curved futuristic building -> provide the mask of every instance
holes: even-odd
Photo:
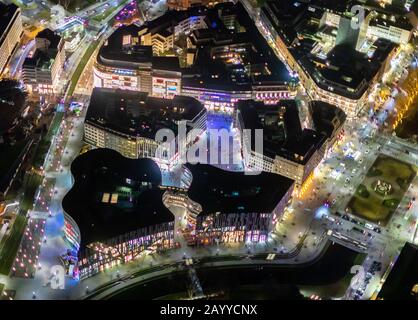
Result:
[[[107,149],[98,149],[86,153],[80,156],[72,163],[71,170],[74,180],[74,185],[64,198],[62,203],[65,214],[65,237],[73,246],[74,250],[78,252],[78,267],[80,279],[98,272],[109,266],[129,261],[145,250],[161,250],[172,246],[174,234],[174,216],[163,203],[163,196],[165,189],[161,187],[161,173],[157,164],[152,159],[127,159],[115,151]]]

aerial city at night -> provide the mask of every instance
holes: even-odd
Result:
[[[185,306],[192,300],[418,300],[418,0],[0,0],[0,300],[182,300]],[[257,314],[256,305],[219,305],[206,314]],[[197,315],[205,310],[170,306],[165,302],[158,314]]]

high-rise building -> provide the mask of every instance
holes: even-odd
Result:
[[[21,13],[20,8],[13,4],[7,5],[0,3],[0,75],[4,73],[7,64],[10,58],[17,46],[20,41],[23,29],[22,26]]]
[[[169,9],[178,10],[186,10],[194,6],[206,6],[211,7],[217,4],[218,3],[227,2],[224,0],[167,0],[167,4]]]

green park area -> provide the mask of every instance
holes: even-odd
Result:
[[[8,275],[13,264],[13,262],[20,244],[21,239],[23,235],[26,226],[27,220],[26,216],[18,215],[15,220],[9,235],[3,238],[0,244],[0,274]]]
[[[348,205],[349,212],[360,217],[376,223],[379,222],[383,225],[386,225],[394,211],[395,211],[416,174],[416,167],[396,159],[383,155],[379,155],[367,173],[365,178],[356,190]]]

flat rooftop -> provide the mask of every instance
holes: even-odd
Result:
[[[128,159],[122,156],[118,152],[108,149],[96,149],[81,155],[75,159],[71,166],[71,172],[74,178],[74,185],[64,198],[62,204],[64,211],[72,217],[80,229],[82,243],[81,248],[93,242],[102,242],[126,233],[168,222],[174,221],[174,217],[164,205],[161,197],[165,191],[159,188],[161,181],[161,173],[157,164],[152,159]]]
[[[253,130],[258,129],[263,129],[263,149],[264,155],[274,159],[277,155],[293,161],[303,164],[307,162],[315,151],[322,146],[326,139],[325,135],[309,129],[302,129],[295,100],[283,100],[276,104],[272,105],[266,105],[262,102],[252,100],[238,101],[237,107],[242,120],[241,127],[252,131],[252,139],[251,148],[255,151],[255,135]]]
[[[188,190],[188,197],[202,206],[202,210],[201,215],[218,213],[222,214],[235,213],[271,213],[293,184],[293,180],[281,176],[276,174],[264,172],[258,175],[245,175],[244,172],[234,172],[226,171],[210,165],[204,164],[186,164],[193,177],[192,182]]]
[[[192,97],[180,96],[176,96],[172,99],[168,99],[152,97],[145,92],[139,92],[128,90],[101,88],[94,88],[92,94],[85,121],[87,123],[116,131],[127,135],[154,139],[156,132],[160,129],[166,128],[177,132],[177,121],[184,120],[192,121],[200,112],[205,111],[204,106],[198,101]]]

